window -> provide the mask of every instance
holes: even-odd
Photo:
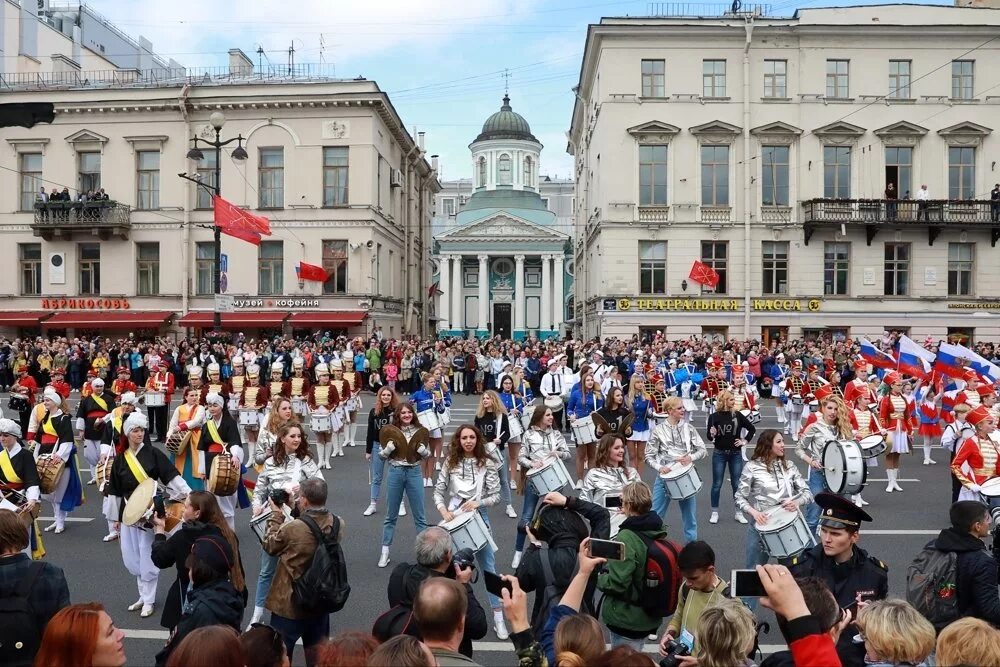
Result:
[[[910,247],[909,243],[886,243],[884,251],[884,295],[889,296],[904,296],[908,294]]]
[[[702,205],[715,206],[729,206],[729,189],[728,185],[729,171],[729,146],[701,146],[702,174],[701,182],[702,194]]]
[[[450,216],[455,215],[455,198],[443,198],[442,201],[443,215],[447,217]]]
[[[263,209],[278,208],[283,208],[283,148],[261,148],[259,154],[260,158],[259,171],[259,208]]]
[[[546,210],[551,210],[550,207],[550,202],[549,198],[540,198],[542,199],[542,203]]]
[[[160,155],[159,151],[137,151],[137,208],[143,210],[159,209],[159,183]]]
[[[523,165],[523,185],[526,187],[534,187],[533,172],[533,160],[529,157],[525,157]]]
[[[281,295],[283,291],[283,241],[262,241],[259,248],[258,271],[259,278],[258,295]]]
[[[851,148],[844,146],[824,146],[824,197],[830,199],[846,199],[850,197],[851,164]]]
[[[849,60],[827,60],[826,87],[826,98],[843,99],[849,97]]]
[[[957,60],[952,62],[952,98],[957,99],[972,99],[974,95],[974,61],[970,60]]]
[[[886,178],[886,183],[893,182],[898,196],[903,197],[908,193],[912,193],[912,147],[890,147],[885,148]]]
[[[824,248],[824,295],[844,296],[849,294],[850,242],[826,242]]]
[[[765,241],[762,242],[763,294],[768,295],[788,295],[788,264],[789,242]]]
[[[499,157],[498,164],[498,179],[499,185],[512,185],[512,165],[510,155],[504,154]]]
[[[970,199],[975,199],[975,147],[949,147],[948,151],[949,159],[949,199],[953,200]]]
[[[719,276],[719,282],[715,289],[708,288],[703,285],[701,289],[702,293],[708,293],[723,294],[727,293],[728,255],[728,246],[727,242],[721,241],[703,241],[701,244],[701,261],[710,267],[714,269]]]
[[[762,146],[762,205],[767,206],[789,206],[789,154],[790,150],[788,146]]]
[[[703,60],[703,97],[726,97],[726,60]]]
[[[910,88],[911,78],[911,61],[907,60],[889,60],[889,84],[888,97],[892,99],[909,99],[911,94]]]
[[[764,60],[764,98],[787,98],[787,61],[783,60]]]
[[[329,276],[327,281],[323,284],[323,294],[347,294],[348,258],[348,240],[322,240],[322,266]]]
[[[94,243],[83,243],[78,245],[79,257],[79,295],[97,295],[101,294],[100,283],[100,244]]]
[[[974,250],[974,245],[970,243],[949,243],[948,250],[948,296],[971,296],[973,292]]]
[[[639,150],[639,179],[640,183],[639,202],[640,206],[661,205],[667,205],[667,145],[640,145]]]
[[[196,209],[212,209],[212,197],[216,184],[216,155],[214,151],[205,151],[203,160],[199,161],[197,172],[201,184],[197,189]]]
[[[142,242],[137,244],[137,294],[141,296],[154,296],[159,294],[159,242]]]
[[[196,295],[211,295],[215,293],[214,284],[215,247],[213,242],[196,242]]]
[[[487,163],[485,157],[480,157],[478,163],[478,171],[479,187],[485,187],[487,183]]]
[[[644,60],[641,61],[642,97],[665,97],[665,60]]]
[[[639,241],[640,279],[640,294],[658,294],[662,295],[667,293],[666,282],[666,276],[667,242],[661,241]]]
[[[98,191],[101,187],[101,154],[96,152],[82,152],[78,154],[78,173],[79,187],[80,191],[85,192],[91,190]]]
[[[323,207],[345,206],[348,204],[348,147],[324,147],[323,152]]]
[[[33,211],[35,199],[43,186],[42,177],[42,153],[24,153],[19,155],[20,161],[20,211]]]
[[[41,295],[42,291],[41,243],[24,243],[18,245],[19,251],[21,283],[21,296],[27,296]]]

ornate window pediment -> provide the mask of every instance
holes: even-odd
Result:
[[[99,143],[103,145],[109,141],[108,138],[95,132],[88,130],[81,130],[64,138],[66,141],[73,144],[84,143]]]
[[[795,142],[802,133],[801,129],[790,124],[778,121],[759,126],[750,130],[750,133],[756,137],[762,144],[773,145],[789,145]]]
[[[680,128],[664,122],[654,120],[627,129],[627,132],[631,135],[641,144],[667,144],[676,135],[681,131]]]
[[[697,138],[700,144],[719,145],[731,145],[737,136],[742,133],[742,128],[719,120],[715,120],[700,125],[689,128],[689,132]]]
[[[841,121],[836,122],[823,126],[812,131],[812,133],[820,139],[824,145],[851,145],[855,143],[857,139],[864,135],[867,130],[861,127]]]
[[[875,130],[872,132],[882,140],[883,145],[888,146],[915,146],[922,136],[927,135],[928,129],[910,122],[904,121],[900,121]]]
[[[942,137],[949,146],[979,146],[984,138],[992,132],[992,129],[969,121],[964,121],[955,125],[938,130],[938,134]]]

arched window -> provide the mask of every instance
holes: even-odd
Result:
[[[480,157],[478,163],[478,177],[479,175],[478,183],[479,187],[485,187],[487,184],[487,163],[485,157]]]
[[[525,157],[523,167],[523,185],[526,187],[534,187],[533,178],[533,162],[531,157]]]
[[[498,163],[498,183],[501,185],[512,185],[512,165],[510,156],[507,153],[500,156]]]

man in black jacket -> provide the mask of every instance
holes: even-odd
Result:
[[[422,582],[431,577],[452,577],[466,588],[468,604],[465,617],[464,633],[459,648],[459,653],[471,659],[473,651],[472,642],[486,636],[488,629],[486,613],[476,598],[470,582],[474,573],[474,567],[461,568],[452,562],[453,556],[451,536],[442,528],[434,526],[421,531],[415,539],[416,564],[401,563],[391,573],[388,588],[388,599],[390,607],[402,606],[412,610]]]
[[[986,505],[977,501],[958,501],[950,507],[950,527],[942,530],[939,535],[929,546],[941,551],[957,553],[957,573],[956,590],[959,617],[971,616],[985,621],[1000,628],[1000,595],[998,591],[997,562],[987,549],[982,539],[990,534],[991,516]]]

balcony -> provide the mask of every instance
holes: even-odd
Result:
[[[638,210],[639,222],[646,223],[648,222],[663,223],[669,222],[669,206],[663,206],[641,205]]]
[[[35,236],[51,241],[55,239],[68,239],[76,235],[89,235],[105,240],[117,237],[127,241],[131,225],[130,218],[130,206],[113,201],[70,202],[58,201],[35,204],[34,217],[31,227]]]
[[[928,232],[928,244],[932,245],[941,232],[946,229],[961,230],[991,230],[991,246],[995,247],[1000,237],[1000,201],[994,202],[987,200],[929,200],[925,202],[909,200],[841,199],[815,199],[802,202],[804,239],[807,246],[814,231],[825,228],[834,229],[851,226],[864,227],[869,246],[880,229],[900,230],[917,227],[926,228]]]
[[[791,222],[791,206],[763,205],[761,208],[761,221],[766,224],[787,224]]]
[[[728,206],[716,206],[702,205],[700,209],[701,221],[707,223],[726,223],[730,222],[731,214],[731,208]]]

